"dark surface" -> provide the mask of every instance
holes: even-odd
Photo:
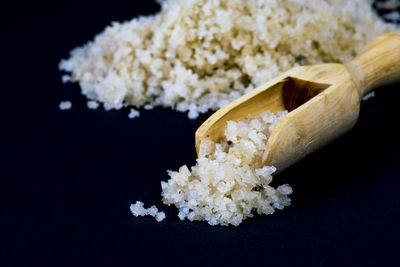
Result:
[[[80,265],[101,266],[132,265],[140,263],[164,265],[215,265],[219,264],[242,265],[246,263],[276,266],[382,265],[398,263],[400,211],[399,188],[400,155],[399,126],[399,84],[377,90],[375,98],[363,103],[359,122],[351,132],[276,177],[276,183],[290,183],[294,189],[291,206],[271,216],[263,216],[247,220],[239,227],[211,227],[204,223],[180,222],[175,208],[163,206],[160,201],[160,180],[167,180],[166,169],[175,170],[184,164],[192,165],[195,161],[194,132],[207,116],[191,122],[184,114],[162,109],[147,111],[141,110],[141,118],[128,120],[128,110],[106,112],[102,110],[88,110],[76,84],[62,85],[57,66],[59,59],[67,57],[69,49],[86,42],[113,20],[127,20],[138,14],[149,14],[159,9],[153,2],[127,1],[56,1],[50,3],[6,2],[3,7],[1,34],[2,65],[1,138],[1,214],[0,221],[1,233],[0,266]],[[153,218],[134,218],[129,211],[129,205],[137,200],[144,201],[146,206],[156,205],[167,213],[167,219],[158,224]],[[74,108],[63,112],[58,109],[60,100],[71,100]]]

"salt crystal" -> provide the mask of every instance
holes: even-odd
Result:
[[[132,214],[136,217],[140,216],[144,216],[148,215],[153,217],[159,222],[165,219],[166,217],[165,213],[163,212],[159,212],[157,208],[154,205],[147,209],[144,208],[144,203],[140,201],[138,201],[134,204],[131,204],[130,206],[130,210]]]
[[[292,187],[290,185],[286,184],[282,185],[280,185],[277,189],[277,191],[281,194],[288,195],[292,193],[293,191]]]
[[[152,206],[151,207],[147,209],[147,214],[153,217],[155,217],[158,211],[158,210],[154,205]]]
[[[155,216],[155,217],[158,223],[159,222],[160,222],[166,218],[166,216],[164,212],[158,212]]]
[[[132,214],[136,217],[140,216],[144,216],[146,213],[146,212],[143,206],[144,205],[143,202],[138,201],[134,204],[131,204],[130,209]]]
[[[384,18],[391,21],[395,22],[399,22],[400,20],[400,13],[397,11],[393,11],[383,15]]]
[[[69,101],[61,101],[59,105],[59,109],[62,110],[68,110],[72,108],[72,103]]]
[[[100,104],[96,101],[90,100],[91,101],[87,101],[87,106],[89,109],[93,109],[94,110],[98,108]]]
[[[137,118],[135,117],[140,117],[140,112],[137,110],[132,108],[131,107],[130,112],[128,115],[129,118],[132,119]]]
[[[64,84],[71,81],[71,76],[69,75],[62,75],[61,80],[62,78],[62,83],[64,83]]]
[[[362,98],[363,101],[365,101],[371,98],[375,97],[375,92],[373,91],[369,93]]]

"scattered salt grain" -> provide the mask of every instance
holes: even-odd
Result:
[[[147,209],[144,208],[144,203],[140,201],[138,201],[134,204],[131,204],[130,206],[130,210],[132,214],[136,217],[140,216],[144,216],[148,215],[153,217],[159,222],[165,219],[166,217],[165,213],[163,212],[159,212],[156,206],[154,206],[154,205]]]
[[[62,78],[62,83],[64,83],[64,84],[71,81],[71,76],[69,75],[62,75],[61,80]]]
[[[133,119],[137,117],[140,117],[140,112],[138,110],[131,108],[130,111],[129,115],[127,116],[131,119]]]
[[[98,108],[100,104],[96,101],[90,100],[88,101],[87,102],[87,106],[89,109],[93,109],[94,110]]]
[[[373,91],[369,93],[362,98],[363,101],[365,101],[371,98],[375,97],[375,92]]]
[[[69,101],[61,101],[59,105],[59,109],[62,110],[67,110],[71,109],[72,105],[73,104]]]

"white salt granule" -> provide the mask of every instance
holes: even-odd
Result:
[[[132,108],[131,107],[130,112],[128,115],[129,118],[132,119],[137,118],[135,117],[140,117],[140,112],[137,110]]]
[[[144,109],[146,110],[150,110],[154,109],[154,106],[149,104],[145,104],[147,105],[144,105]]]
[[[69,75],[62,75],[61,80],[62,78],[62,83],[64,83],[64,84],[71,81],[71,76]]]
[[[147,215],[149,215],[153,217],[155,217],[158,211],[158,210],[154,205],[152,206],[146,211]]]
[[[146,209],[144,207],[144,203],[140,201],[138,201],[134,204],[131,204],[130,209],[132,214],[136,217],[141,216],[145,216],[146,214]]]
[[[61,101],[59,105],[59,109],[62,110],[68,110],[72,108],[72,103],[69,101]]]
[[[253,213],[262,214],[272,214],[277,209],[282,209],[290,204],[289,196],[292,192],[292,188],[286,184],[275,189],[269,185],[272,180],[272,175],[277,169],[272,166],[261,166],[262,155],[269,135],[273,129],[288,112],[281,112],[276,115],[270,112],[265,112],[256,116],[249,116],[245,119],[237,121],[228,121],[225,133],[225,138],[218,143],[206,139],[201,142],[197,164],[190,169],[184,164],[177,172],[167,171],[170,178],[167,182],[161,182],[162,195],[164,204],[175,205],[179,210],[178,216],[180,220],[187,219],[191,221],[198,220],[205,220],[211,225],[238,225],[248,217],[253,217]]]
[[[88,100],[90,101],[87,101],[87,106],[89,109],[93,109],[94,110],[98,108],[100,104],[97,102],[92,100]]]
[[[147,209],[144,208],[144,203],[140,201],[138,201],[134,204],[131,204],[130,209],[132,214],[136,217],[140,216],[144,216],[147,215]]]
[[[384,18],[390,21],[395,22],[400,22],[400,13],[397,11],[393,11],[383,15]]]
[[[369,93],[362,98],[363,101],[365,101],[371,98],[375,97],[375,92],[373,91]]]
[[[291,187],[287,184],[286,184],[279,186],[277,189],[278,192],[282,194],[287,195],[291,194],[293,191]]]
[[[132,214],[136,217],[140,216],[144,216],[148,215],[153,217],[159,222],[165,219],[166,217],[165,213],[163,212],[159,212],[157,208],[154,205],[147,209],[144,208],[144,203],[140,201],[138,201],[134,204],[131,204],[130,206],[130,210]]]
[[[180,213],[179,211],[178,216],[180,220],[184,220],[186,216],[185,217],[185,213],[181,212]]]
[[[392,31],[398,31],[395,25],[383,22],[372,9],[370,0],[259,0],[255,1],[241,0],[190,0],[164,0],[159,14],[152,16],[136,18],[125,23],[113,23],[86,45],[72,50],[69,59],[60,61],[59,69],[70,73],[72,82],[79,82],[82,92],[89,98],[104,103],[105,109],[118,109],[125,106],[170,107],[182,112],[188,112],[189,118],[196,118],[199,114],[219,108],[292,67],[300,65],[330,62],[349,62],[371,40],[378,35]],[[395,15],[387,15],[389,19],[395,20]],[[393,6],[394,1],[384,5]]]
[[[166,216],[164,212],[158,212],[155,216],[155,217],[158,223],[159,222],[160,222],[166,218]]]

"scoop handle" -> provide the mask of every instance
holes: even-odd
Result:
[[[345,64],[349,71],[357,87],[360,98],[375,88],[388,84],[400,81],[400,33],[389,33],[377,37],[362,50],[359,55],[350,62]]]

